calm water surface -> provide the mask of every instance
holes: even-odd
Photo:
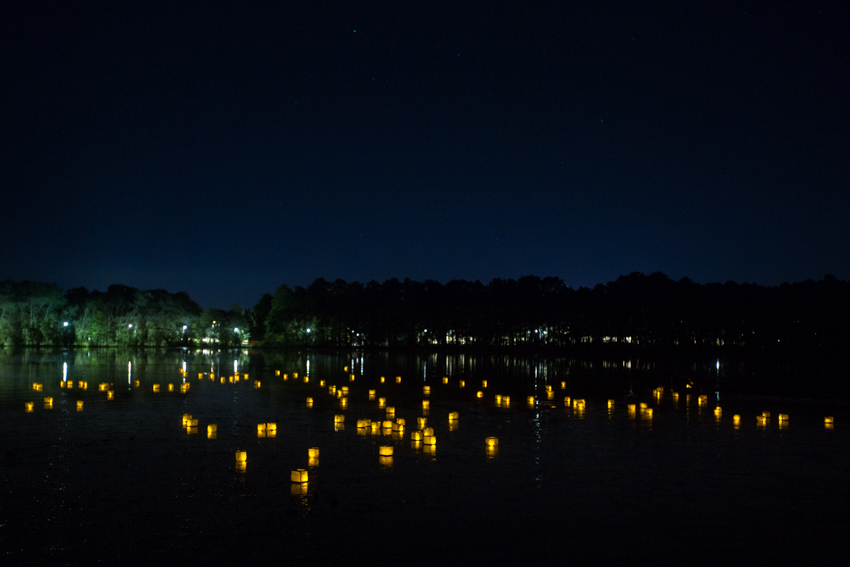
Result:
[[[451,355],[335,354],[104,350],[96,351],[0,353],[0,550],[7,565],[152,564],[224,564],[244,561],[437,564],[617,561],[672,563],[758,562],[847,564],[850,482],[850,412],[845,404],[798,399],[728,395],[722,388],[723,362],[700,361],[683,373],[636,361],[587,361]],[[357,427],[358,420],[387,421],[380,397],[406,422],[403,434]],[[426,417],[437,445],[410,441],[419,417]],[[276,436],[259,437],[257,424],[276,423]],[[294,468],[308,471],[307,484],[291,483]],[[346,407],[330,387],[348,387]],[[183,427],[184,413],[199,421],[196,430]],[[236,451],[246,451],[244,471],[236,464]],[[391,459],[378,456],[381,445],[393,448]],[[307,458],[310,447],[319,447],[318,462]],[[487,437],[497,437],[498,449],[487,449]],[[763,411],[771,412],[769,422],[756,423]],[[825,428],[826,415],[834,416],[834,429]],[[218,426],[215,438],[207,436],[210,423]],[[509,404],[497,403],[496,396],[510,396]]]

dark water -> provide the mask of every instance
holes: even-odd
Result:
[[[744,396],[724,390],[724,361],[698,361],[674,368],[638,360],[592,361],[471,356],[263,354],[109,350],[105,351],[0,353],[0,548],[4,565],[162,564],[215,565],[262,561],[344,564],[509,564],[537,561],[571,562],[844,564],[849,558],[850,412],[845,404],[798,398]],[[374,389],[407,423],[402,437],[355,427],[358,419],[383,420],[386,414],[368,392]],[[425,398],[431,402],[426,424],[434,428],[435,450],[410,441]],[[291,484],[290,472],[301,467],[310,473],[307,485]],[[258,423],[277,423],[276,437],[258,438]],[[347,408],[328,389],[349,387]],[[198,419],[197,433],[182,427],[183,413]],[[393,446],[392,461],[379,459],[379,446]],[[498,437],[498,452],[487,452],[485,438]],[[237,469],[238,450],[247,452],[245,471]],[[308,461],[309,447],[319,447],[319,463]],[[510,407],[496,405],[495,395],[510,396]],[[756,423],[763,411],[772,412],[768,424]],[[208,424],[217,424],[216,439],[207,438]],[[333,422],[338,413],[346,417],[341,431]],[[824,427],[826,415],[834,416],[834,429]],[[45,409],[44,396],[53,397],[53,408]],[[583,407],[564,399],[585,399]]]

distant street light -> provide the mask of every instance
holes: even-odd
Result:
[[[64,327],[68,327],[69,326],[69,322],[65,321],[63,325]]]

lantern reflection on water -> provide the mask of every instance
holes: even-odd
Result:
[[[302,497],[308,495],[308,489],[309,483],[305,482],[301,483],[291,482],[290,487],[291,485],[291,496],[297,496]]]
[[[436,455],[436,444],[435,442],[431,444],[424,444],[422,450],[423,454],[434,456]]]
[[[30,401],[26,402],[25,403],[25,412],[28,413],[32,413],[34,410],[34,402]]]
[[[379,456],[379,464],[384,467],[389,468],[393,466],[393,457],[391,456]]]
[[[348,398],[347,397],[344,397],[340,398],[340,407],[343,409],[347,408],[348,400]]]
[[[296,483],[304,483],[308,482],[308,471],[305,469],[296,469],[291,472],[291,482]]]
[[[567,382],[563,381],[561,383],[561,390],[566,389],[566,383]]]
[[[318,467],[319,465],[319,458],[317,457],[308,457],[308,467],[313,468]]]
[[[495,458],[498,454],[498,446],[492,446],[488,445],[485,449],[487,457],[490,458]]]
[[[83,410],[84,403],[82,400],[78,400],[76,403],[76,408],[78,412],[82,412]]]

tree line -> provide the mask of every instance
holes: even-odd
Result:
[[[186,294],[113,285],[104,292],[76,288],[64,292],[53,284],[7,281],[0,284],[0,342],[8,346],[165,346],[180,345],[296,347],[563,347],[599,345],[749,347],[792,346],[842,348],[850,339],[850,283],[827,275],[821,280],[771,286],[728,283],[697,284],[686,277],[676,281],[661,273],[646,275],[636,272],[591,288],[568,288],[560,278],[528,276],[517,279],[495,279],[485,285],[478,281],[453,280],[447,283],[391,279],[381,283],[318,279],[305,287],[280,286],[274,294],[265,294],[252,309],[203,309]]]

